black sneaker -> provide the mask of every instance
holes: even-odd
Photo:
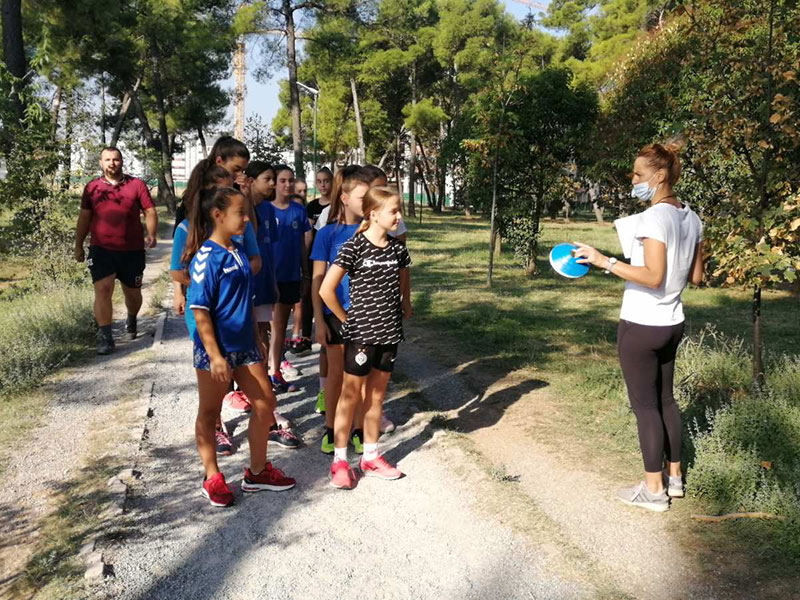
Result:
[[[115,345],[112,337],[107,338],[103,335],[99,335],[97,343],[97,355],[106,355],[111,354],[115,349]]]
[[[276,444],[284,448],[293,449],[299,448],[300,444],[300,440],[291,429],[285,428],[279,428],[275,429],[271,429],[269,433],[269,442]]]
[[[137,317],[132,315],[128,315],[126,322],[126,330],[127,336],[129,340],[135,340],[137,336]]]

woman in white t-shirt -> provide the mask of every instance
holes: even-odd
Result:
[[[682,426],[680,413],[673,395],[674,362],[677,348],[685,330],[681,294],[688,281],[700,286],[703,276],[702,226],[699,217],[675,196],[673,189],[681,173],[678,143],[648,145],[641,149],[634,163],[632,195],[651,205],[635,219],[630,264],[605,256],[592,247],[580,243],[576,255],[584,262],[603,269],[626,280],[618,331],[618,352],[631,406],[636,418],[646,480],[633,487],[620,490],[618,498],[627,504],[661,512],[669,509],[669,497],[682,497],[684,493],[681,469]]]

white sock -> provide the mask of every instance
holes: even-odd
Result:
[[[327,377],[319,376],[319,389],[322,391],[324,391]]]
[[[348,459],[347,454],[347,446],[341,448],[334,447],[334,462],[343,461],[347,462]]]
[[[363,456],[364,460],[369,461],[375,460],[378,456],[377,443],[363,443]]]

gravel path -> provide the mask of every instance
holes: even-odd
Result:
[[[318,451],[324,419],[313,412],[316,389],[316,353],[295,363],[304,371],[301,391],[278,400],[284,414],[293,419],[307,446],[297,450],[271,450],[271,459],[299,481],[296,489],[279,494],[267,492],[243,497],[238,489],[247,456],[246,417],[223,413],[239,447],[232,456],[221,459],[221,465],[238,498],[234,508],[214,509],[199,495],[202,473],[192,437],[197,391],[190,363],[190,345],[180,320],[169,318],[159,351],[147,438],[137,464],[143,476],[130,495],[127,508],[128,534],[104,549],[105,561],[112,564],[114,573],[98,591],[98,595],[116,599],[295,598],[339,598],[356,594],[379,598],[570,598],[595,596],[592,587],[562,578],[542,548],[489,516],[478,506],[481,495],[467,457],[446,450],[426,432],[428,425],[423,415],[412,416],[414,396],[397,388],[387,412],[401,424],[397,431],[383,438],[383,446],[409,476],[394,482],[366,479],[352,492],[335,491],[328,486],[329,458]]]
[[[116,352],[108,356],[93,356],[84,364],[64,369],[45,383],[42,392],[54,398],[38,428],[16,447],[3,476],[3,484],[0,488],[0,515],[3,525],[3,535],[0,544],[0,592],[4,592],[4,586],[12,584],[24,566],[36,541],[43,519],[59,506],[62,493],[71,487],[85,467],[103,462],[119,461],[119,469],[125,467],[124,460],[135,453],[139,441],[130,437],[132,428],[126,417],[134,411],[134,405],[141,395],[142,383],[149,374],[149,366],[141,352],[152,345],[155,317],[139,317],[139,339],[132,341],[123,340],[124,319],[115,321],[114,330],[117,346]],[[148,251],[144,282],[146,287],[163,272],[170,249],[170,243],[161,242],[155,250]],[[115,308],[115,317],[124,316],[124,307]],[[148,304],[145,288],[145,310]]]

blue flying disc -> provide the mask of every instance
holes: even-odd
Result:
[[[578,263],[576,258],[573,254],[574,251],[578,250],[578,246],[570,243],[562,243],[553,247],[549,255],[549,260],[552,267],[558,274],[568,278],[580,278],[587,274],[590,268],[588,264],[584,264]]]

